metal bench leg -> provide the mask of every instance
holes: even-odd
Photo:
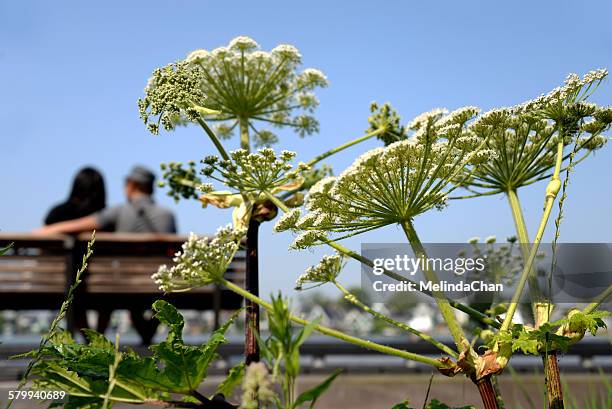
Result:
[[[144,317],[145,309],[130,309],[130,313],[132,324],[134,328],[141,338],[142,345],[150,345],[158,327],[159,322],[156,318],[147,319]]]

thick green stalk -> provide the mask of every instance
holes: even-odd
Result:
[[[508,189],[506,193],[510,206],[519,242],[521,244],[521,248],[523,252],[523,257],[525,261],[528,257],[529,253],[529,249],[528,245],[529,241],[529,237],[522,211],[520,201],[518,197],[516,189]]]
[[[459,351],[465,349],[465,345],[470,345],[457,321],[453,311],[446,296],[441,291],[433,290],[432,294],[451,334]],[[410,220],[406,220],[402,223],[402,227],[416,257],[425,259],[429,258]],[[438,278],[435,272],[428,268],[424,268],[423,272],[426,278],[434,284],[439,282]]]
[[[550,408],[563,409],[563,402],[560,375],[557,359],[557,354],[553,351],[550,353],[543,354],[542,358],[545,371],[547,394]],[[529,259],[529,238],[520,203],[516,190],[510,188],[506,193],[509,201],[516,227],[517,234],[520,242],[523,256],[524,263]],[[534,318],[534,322],[536,329],[544,323],[549,321],[552,309],[552,305],[548,302],[538,302],[539,294],[536,278],[533,274],[529,273],[529,285],[532,301],[533,299],[532,311]]]
[[[240,138],[240,144],[241,148],[247,150],[245,151],[250,151],[250,142],[249,129],[248,120],[245,118],[239,118]]]
[[[333,284],[342,292],[346,300],[357,307],[379,319],[386,322],[391,325],[415,335],[439,349],[454,358],[458,359],[458,353],[449,347],[430,336],[429,335],[415,329],[404,323],[395,320],[374,310],[362,302],[353,294],[349,291],[337,281],[333,280]]]
[[[409,360],[419,362],[439,368],[445,366],[442,362],[429,357],[390,347],[349,335],[337,330],[320,325],[316,325],[315,330],[321,333],[361,347],[389,355],[396,356]],[[220,284],[225,285],[228,289],[257,304],[271,312],[273,308],[270,303],[252,294],[235,284],[224,279],[220,279]],[[306,320],[290,314],[289,319],[294,322],[300,325],[305,326],[311,323]]]
[[[227,152],[218,138],[214,132],[213,132],[203,119],[198,118],[197,121],[198,123],[204,130],[210,138],[224,160],[231,160]]]
[[[528,260],[530,248],[529,247],[529,237],[520,202],[516,189],[508,189],[506,193],[511,209],[523,257],[524,263]],[[542,300],[537,279],[534,274],[529,273],[528,278],[530,296],[533,302],[532,308],[532,312],[536,325],[536,329],[543,322],[542,319],[547,320],[549,307],[549,303]]]
[[[561,163],[563,158],[563,142],[559,142],[557,148],[557,152],[555,169],[552,177],[546,189],[544,210],[537,233],[526,261],[518,284],[510,304],[505,318],[500,329],[507,331],[510,327],[514,313],[516,312],[522,293],[531,271],[549,218],[551,213],[554,202],[561,186],[559,175],[561,167]]]
[[[333,155],[350,147],[357,144],[369,139],[385,131],[385,129],[381,128],[349,141],[345,143],[323,153],[315,157],[306,163],[307,165],[312,166],[328,157]]]
[[[501,324],[494,319],[479,311],[467,306],[452,300],[448,300],[449,304],[454,308],[463,312],[475,320],[489,326],[496,328],[500,328]],[[347,248],[336,242],[329,240],[322,236],[320,240],[340,253],[357,261],[372,268],[375,264],[369,259]],[[267,197],[281,210],[288,213],[289,209],[280,199],[268,192],[264,192]],[[411,280],[388,269],[382,269],[385,275],[398,281],[405,281],[412,282]],[[422,292],[427,295],[431,295],[429,292],[423,291]]]

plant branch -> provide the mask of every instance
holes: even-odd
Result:
[[[308,166],[312,166],[325,159],[352,146],[362,142],[371,138],[385,131],[384,127],[376,130],[356,138],[336,147],[325,152],[315,157],[306,163]]]
[[[442,362],[432,358],[414,353],[379,344],[374,342],[349,335],[337,330],[320,325],[315,325],[315,330],[321,333],[341,340],[350,343],[385,354],[400,357],[409,360],[419,362],[439,368],[445,366]],[[250,293],[237,285],[222,278],[219,282],[232,291],[251,301],[256,303],[267,310],[272,311],[273,307],[270,303]],[[289,319],[294,322],[300,325],[305,326],[311,323],[306,320],[290,314]]]
[[[446,296],[441,291],[433,290],[432,294],[452,336],[458,349],[463,351],[467,340],[462,330],[457,321]],[[428,258],[427,254],[410,220],[406,220],[402,223],[402,227],[411,246],[417,258]],[[426,278],[434,284],[439,282],[438,278],[435,272],[428,268],[424,268],[423,272]]]
[[[349,291],[336,280],[331,281],[343,294],[345,299],[352,304],[375,317],[391,325],[415,335],[439,349],[450,356],[456,359],[459,357],[457,352],[446,345],[438,341],[429,335],[415,329],[404,323],[395,320],[374,310],[370,307],[362,302],[353,294]]]
[[[583,311],[586,315],[594,311],[611,295],[612,295],[612,285],[608,286],[600,295],[598,295],[594,301],[586,307]]]

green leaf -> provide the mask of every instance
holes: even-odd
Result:
[[[394,405],[392,408],[393,409],[414,409],[413,407],[409,406],[408,405],[408,401],[405,401]]]
[[[163,324],[169,327],[168,341],[175,342],[173,341],[178,341],[182,343],[182,332],[184,325],[184,320],[182,316],[174,306],[163,300],[156,300],[152,306],[154,313],[154,317],[158,319]]]
[[[581,312],[577,312],[570,316],[569,321],[569,327],[571,331],[575,331],[588,330],[592,335],[596,335],[599,328],[606,328],[606,323],[602,320],[611,314],[607,311],[595,311],[590,313],[586,314]]]
[[[220,394],[226,397],[232,396],[236,387],[241,384],[245,374],[246,366],[244,362],[242,362],[237,365],[231,368],[227,376],[221,383],[216,390],[215,394]]]
[[[298,347],[302,345],[310,336],[315,329],[315,328],[321,321],[322,317],[318,317],[312,321],[307,325],[303,327],[295,341],[295,345]]]
[[[311,403],[310,408],[314,407],[314,405],[319,397],[327,390],[335,379],[342,373],[342,369],[338,369],[327,378],[323,382],[316,386],[300,394],[294,403],[292,408],[296,408],[300,405],[306,402],[310,401]]]
[[[96,331],[91,329],[85,328],[82,331],[87,339],[88,341],[88,345],[94,348],[101,348],[99,349],[114,351],[115,347],[112,342]]]
[[[513,340],[512,345],[512,352],[519,350],[526,354],[539,355],[539,348],[538,350],[539,343],[538,339],[533,337],[529,333],[525,332],[521,332],[517,339]]]
[[[187,394],[196,389],[206,376],[209,365],[216,357],[216,351],[219,345],[227,342],[224,335],[239,313],[238,311],[220,328],[214,332],[206,344],[199,346],[188,346],[183,343],[182,332],[184,321],[177,309],[170,304],[162,300],[157,300],[152,307],[156,313],[156,317],[171,329],[165,341],[151,347],[155,358],[163,364],[162,376],[172,384],[173,391]],[[156,377],[153,368],[147,368],[144,375]]]

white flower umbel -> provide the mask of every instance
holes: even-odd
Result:
[[[311,212],[296,224],[308,230],[322,230],[350,235],[409,220],[430,209],[445,207],[448,194],[449,184],[458,174],[470,170],[475,163],[485,162],[495,155],[488,149],[483,149],[484,139],[467,131],[467,122],[477,113],[476,109],[471,108],[453,112],[447,118],[441,109],[419,116],[411,125],[417,131],[408,139],[393,143],[384,148],[377,148],[362,155],[347,169],[338,176],[323,179],[310,190],[306,208]],[[474,143],[465,143],[468,137],[474,138]]]
[[[173,257],[174,266],[170,267],[163,265],[152,277],[161,290],[168,292],[184,291],[216,282],[221,279],[234,257],[239,247],[240,241],[247,232],[243,229],[233,229],[231,225],[219,228],[214,238],[200,237],[192,232],[187,241],[183,244],[182,249]]]
[[[282,190],[290,190],[300,186],[303,180],[301,173],[310,167],[300,162],[295,169],[290,163],[297,153],[284,150],[278,155],[270,148],[263,148],[255,153],[249,153],[243,149],[235,150],[230,153],[231,160],[220,160],[215,156],[208,156],[201,161],[204,165],[201,174],[221,182],[243,194],[253,195],[256,199],[265,192],[276,193]]]
[[[279,127],[289,127],[295,129],[301,137],[318,131],[319,125],[315,118],[311,116],[319,101],[313,93],[315,89],[328,86],[327,78],[320,70],[306,69],[300,72],[301,56],[297,49],[290,45],[279,45],[269,52],[259,50],[259,45],[250,37],[240,36],[231,41],[227,47],[220,47],[210,52],[202,49],[190,52],[185,60],[156,71],[152,85],[147,87],[145,98],[140,101],[141,115],[151,131],[157,132],[156,122],[161,121],[166,129],[172,129],[179,119],[194,121],[194,111],[184,111],[183,101],[188,95],[180,95],[179,109],[173,104],[160,104],[159,99],[176,99],[173,86],[182,91],[186,89],[198,95],[188,100],[209,110],[199,110],[200,117],[207,121],[216,121],[224,125],[217,128],[222,137],[231,137],[237,128],[240,132],[242,148],[249,149],[249,137],[256,146],[266,146],[276,141],[277,137],[272,131],[261,127],[261,123]],[[158,72],[180,71],[181,76],[174,74],[163,90],[155,91],[160,76]]]
[[[603,147],[607,140],[601,134],[609,129],[612,122],[612,113],[609,107],[599,107],[586,101],[607,74],[607,70],[597,70],[587,74],[582,78],[574,74],[568,76],[563,87],[559,87],[547,94],[514,107],[495,109],[484,114],[470,126],[470,131],[481,138],[489,137],[489,147],[499,153],[495,159],[475,169],[466,186],[474,195],[489,194],[512,191],[540,180],[548,179],[554,167],[558,143],[561,138],[565,146],[578,142],[576,149],[584,153],[574,162],[578,162],[592,151]],[[570,157],[566,154],[564,160]]]
[[[309,267],[297,280],[295,290],[302,290],[304,284],[309,283],[320,285],[335,280],[341,271],[344,265],[344,257],[338,253],[333,255],[328,255],[324,256],[317,265]]]

